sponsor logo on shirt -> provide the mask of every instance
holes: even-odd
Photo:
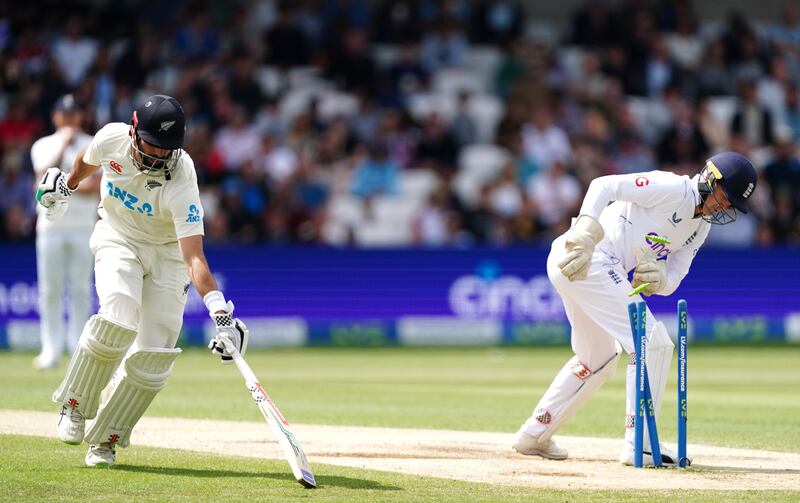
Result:
[[[185,222],[192,223],[196,223],[200,222],[200,212],[198,206],[194,204],[190,204],[188,210],[188,214]]]
[[[151,217],[153,216],[153,208],[151,204],[147,202],[141,202],[139,197],[127,191],[121,189],[109,181],[106,185],[108,196],[120,200],[123,205],[130,210]]]
[[[154,189],[162,186],[162,183],[154,179],[148,179],[146,182],[146,187],[148,191],[150,191]]]
[[[650,184],[649,179],[643,176],[640,176],[635,179],[635,185],[638,187],[644,187]]]
[[[109,163],[110,168],[117,172],[121,174],[123,171],[123,169],[121,165],[115,161],[111,160]]]
[[[651,236],[659,236],[659,234],[654,232],[649,232],[645,237],[645,241],[655,254],[658,260],[666,260],[671,251],[665,244],[654,241],[648,238]]]
[[[677,212],[674,212],[671,218],[671,222],[674,224],[680,223],[683,219],[677,217]]]

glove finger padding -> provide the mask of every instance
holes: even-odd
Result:
[[[656,293],[662,290],[666,283],[666,261],[657,261],[653,260],[640,263],[636,268],[632,280],[632,286],[635,288],[645,283],[650,283],[642,293],[649,295]]]
[[[587,275],[590,263],[591,254],[587,254],[585,249],[577,248],[568,252],[566,256],[562,261],[557,264],[562,273],[571,281],[585,279]]]
[[[580,215],[573,226],[568,232],[565,244],[567,255],[558,265],[559,269],[570,281],[581,280],[587,278],[592,255],[596,244],[604,238],[604,231],[599,222],[589,215]]]

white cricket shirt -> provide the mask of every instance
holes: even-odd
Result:
[[[83,158],[86,163],[101,166],[103,173],[100,191],[101,199],[99,214],[122,236],[137,242],[152,244],[164,244],[173,243],[182,238],[197,235],[203,235],[203,213],[194,165],[189,155],[183,151],[168,181],[165,176],[145,175],[136,168],[130,158],[131,142],[129,125],[124,123],[109,123],[96,133]]]
[[[708,235],[711,225],[700,217],[694,218],[695,209],[701,200],[697,185],[699,174],[692,178],[662,171],[608,176],[597,178],[591,183],[580,211],[599,220],[606,234],[596,249],[606,255],[613,264],[619,264],[625,272],[632,270],[647,251],[667,262],[667,285],[660,295],[670,295],[688,272],[694,257]],[[647,238],[648,234],[667,237],[671,244],[661,244]]]

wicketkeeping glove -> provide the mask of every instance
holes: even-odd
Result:
[[[244,355],[246,351],[249,337],[249,331],[245,325],[241,320],[232,317],[234,306],[232,302],[228,301],[227,303],[228,311],[223,313],[209,313],[215,324],[216,331],[216,335],[210,342],[208,346],[212,353],[219,356],[222,364],[230,364],[233,360],[225,345],[231,345],[237,349],[240,354]]]
[[[604,231],[599,222],[589,215],[580,215],[572,228],[567,232],[565,246],[567,253],[565,258],[557,264],[562,273],[571,281],[586,279],[591,262],[591,258],[595,247],[604,237]]]
[[[650,295],[655,294],[663,290],[666,286],[667,273],[666,272],[666,260],[657,260],[652,254],[648,253],[638,264],[635,269],[632,280],[632,286],[635,288],[644,283],[650,283],[642,293],[646,295]]]
[[[68,187],[66,181],[67,175],[58,168],[54,167],[48,169],[40,182],[35,196],[37,201],[47,209],[45,215],[48,220],[54,221],[60,219],[66,212],[69,198],[74,191]]]

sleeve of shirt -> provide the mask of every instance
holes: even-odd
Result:
[[[597,178],[591,182],[581,207],[580,214],[586,214],[598,220],[605,207],[612,202],[617,201],[629,202],[644,207],[654,207],[684,197],[685,187],[683,183],[676,183],[669,177],[665,177],[663,173],[651,172],[649,173],[638,173],[623,175],[612,175]],[[674,180],[681,180],[676,176]]]
[[[53,166],[54,158],[52,152],[48,154],[46,146],[42,140],[40,139],[33,144],[31,148],[31,161],[35,172],[38,173],[44,171]]]
[[[196,235],[204,235],[203,218],[204,213],[199,195],[199,190],[193,163],[188,157],[181,163],[188,163],[179,168],[189,170],[192,175],[176,184],[169,185],[179,180],[167,181],[166,204],[171,212],[177,238],[180,239]]]
[[[100,166],[105,154],[103,147],[104,141],[107,137],[109,132],[109,124],[100,129],[94,136],[89,144],[83,157],[83,162],[95,166]]]
[[[684,247],[670,254],[667,260],[667,276],[666,287],[657,295],[667,296],[673,294],[688,273],[693,260],[707,237],[710,229],[710,225],[703,225],[698,231],[698,235],[689,246]]]

